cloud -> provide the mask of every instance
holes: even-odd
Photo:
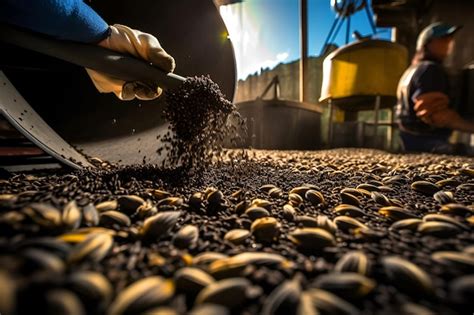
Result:
[[[275,58],[271,59],[268,59],[262,62],[258,67],[259,69],[262,68],[272,68],[279,64],[279,63],[283,62],[289,57],[289,53],[287,52],[281,52],[276,55]]]

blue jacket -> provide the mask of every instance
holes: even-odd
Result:
[[[0,0],[0,22],[10,24],[51,36],[58,39],[69,40],[88,43],[96,43],[107,37],[109,33],[109,26],[95,11],[81,0]]]

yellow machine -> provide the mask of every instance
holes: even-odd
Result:
[[[383,96],[396,97],[396,90],[399,79],[407,66],[408,53],[405,47],[399,44],[392,42],[380,40],[362,40],[352,44],[341,47],[326,57],[323,64],[323,78],[320,101],[326,101],[330,99],[340,104],[342,99],[349,107],[354,99],[359,103],[360,99],[366,97]],[[385,103],[380,106],[384,107]],[[393,101],[389,105],[393,105]]]

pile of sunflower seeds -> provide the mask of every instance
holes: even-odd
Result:
[[[235,105],[225,98],[218,85],[211,80],[209,76],[189,77],[178,89],[165,91],[167,107],[164,112],[165,118],[171,123],[167,132],[161,140],[161,144],[158,153],[165,149],[167,155],[163,162],[163,167],[174,167],[178,165],[191,169],[200,169],[208,165],[214,157],[219,158],[222,151],[222,145],[226,139],[235,144],[239,144],[240,134],[245,128],[245,122],[236,110]]]
[[[222,163],[216,164],[195,175],[177,170],[165,171],[154,165],[131,166],[69,172],[17,174],[0,181],[0,314],[115,314],[449,314],[472,314],[474,294],[474,166],[471,158],[424,154],[398,155],[372,150],[339,149],[313,152],[247,151],[247,160],[236,160],[234,151],[227,152]]]

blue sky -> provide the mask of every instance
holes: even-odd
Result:
[[[221,14],[226,24],[233,43],[237,61],[237,71],[239,79],[243,79],[249,75],[257,72],[262,68],[272,68],[281,62],[285,63],[298,59],[300,54],[299,43],[299,0],[244,0],[244,2],[221,7]],[[308,24],[309,52],[310,56],[318,55],[335,18],[336,14],[330,6],[330,0],[308,0]],[[351,33],[356,30],[363,35],[370,35],[372,32],[365,9],[354,14],[351,18]],[[341,47],[345,42],[345,25],[344,23],[334,42]],[[390,29],[379,29],[376,38],[390,39]]]

